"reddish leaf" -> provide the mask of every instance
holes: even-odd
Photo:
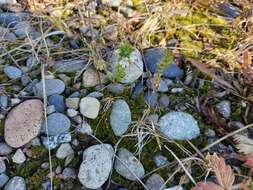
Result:
[[[191,189],[192,190],[224,190],[223,188],[216,184],[212,182],[198,182],[196,186]]]
[[[246,159],[245,163],[249,168],[250,166],[250,168],[253,173],[253,153],[246,155]]]

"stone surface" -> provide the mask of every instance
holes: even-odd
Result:
[[[132,120],[131,117],[131,112],[129,107],[126,101],[124,100],[117,100],[113,103],[112,110],[110,117],[110,124],[114,133],[116,136],[120,136],[124,134],[127,131],[130,124]]]
[[[23,178],[19,176],[14,176],[14,177],[10,179],[8,183],[6,185],[4,189],[5,190],[26,190],[27,188],[26,189],[26,184],[24,178]]]
[[[57,112],[61,112],[62,113],[64,112],[66,108],[64,98],[64,96],[58,94],[54,94],[50,96],[48,100],[48,102],[50,105],[54,105]]]
[[[168,91],[168,87],[167,83],[163,80],[160,80],[159,87],[158,85],[157,92],[167,92]],[[152,90],[154,87],[154,81],[150,79],[147,79],[146,83],[148,87],[148,88]]]
[[[74,109],[67,109],[67,115],[72,118],[73,117],[77,116],[78,115],[78,111],[77,111]]]
[[[156,166],[159,167],[163,166],[168,164],[169,162],[167,158],[168,157],[166,157],[159,153],[160,154],[156,154],[153,159],[155,163]]]
[[[83,154],[83,161],[80,167],[78,177],[83,186],[87,188],[94,189],[101,187],[106,181],[108,178],[111,172],[113,164],[112,162],[113,156],[113,149],[111,145],[107,144],[101,144],[97,145],[94,145],[86,149]]]
[[[15,25],[14,30],[14,32],[17,37],[22,38],[28,36],[30,36],[31,33],[35,32],[34,28],[30,25],[30,23],[26,21],[21,21],[23,22],[19,22]]]
[[[76,98],[67,98],[65,102],[67,107],[69,108],[78,109],[79,105],[80,98],[74,97]]]
[[[47,118],[48,135],[51,136],[56,135],[60,135],[60,134],[68,132],[69,129],[71,124],[69,118],[65,115],[61,113],[54,113],[50,115]],[[42,131],[44,133],[46,133],[46,124],[45,120],[43,124]]]
[[[200,133],[200,129],[199,129],[197,121],[189,114],[184,112],[179,112],[173,111],[166,114],[160,118],[159,123],[160,132],[168,138],[170,139],[177,140],[190,140],[197,137]]]
[[[134,87],[132,93],[131,98],[134,99],[138,97],[138,95],[139,97],[142,92],[143,92],[144,88],[143,83],[142,82],[138,82]]]
[[[65,144],[61,144],[56,153],[56,157],[60,159],[64,159],[68,156],[72,154],[74,154],[74,152],[70,144],[68,143],[63,143]]]
[[[112,83],[108,85],[107,88],[109,91],[115,94],[122,94],[124,91],[124,87],[126,87],[122,84],[118,83]]]
[[[86,69],[82,76],[83,86],[87,88],[89,87],[93,87],[99,84],[103,84],[105,81],[105,75],[101,73],[94,68],[92,67],[88,67],[90,68]]]
[[[9,178],[6,174],[0,174],[0,188],[3,188],[6,183],[8,182]]]
[[[16,148],[24,145],[30,141],[38,135],[40,131],[42,125],[43,119],[43,104],[40,100],[36,99],[30,99],[32,100],[27,100],[21,103],[10,111],[5,121],[5,135],[4,133],[5,140],[9,145]]]
[[[231,114],[231,102],[227,100],[224,100],[222,101],[217,104],[216,103],[216,108],[218,112],[219,112],[221,116],[225,118],[229,118]]]
[[[64,82],[58,79],[47,79],[46,78],[45,83],[46,96],[50,96],[54,94],[60,94],[65,91],[65,86]],[[35,85],[36,89],[35,90],[36,93],[34,93],[40,97],[43,97],[43,84],[41,80],[40,82]]]
[[[160,175],[156,174],[152,174],[147,180],[145,186],[146,184],[146,187],[150,190],[164,190],[165,187],[164,186],[165,181],[163,179]]]
[[[82,115],[86,117],[91,119],[95,119],[98,115],[100,108],[100,103],[96,98],[90,97],[85,97],[81,99],[80,104],[80,111]]]
[[[21,164],[25,162],[26,161],[26,157],[22,150],[20,149],[18,149],[15,153],[12,158],[12,160],[14,163]]]
[[[11,153],[12,151],[12,149],[8,144],[4,143],[0,143],[0,156],[5,156]]]
[[[0,95],[0,108],[7,108],[8,104],[8,97],[5,95]]]
[[[53,66],[53,68],[57,71],[55,72],[61,73],[65,73],[80,72],[86,65],[85,61],[83,60],[58,60],[57,62],[56,60]]]
[[[164,107],[165,108],[167,108],[169,105],[170,101],[168,96],[164,95],[163,94],[159,100],[160,105]]]
[[[119,7],[122,1],[120,0],[102,0],[101,2],[106,5],[110,6],[111,7]]]
[[[20,13],[5,12],[0,14],[0,25],[11,27],[15,26],[18,22],[26,20],[28,17],[28,13],[20,12],[22,13]]]
[[[158,93],[150,91],[148,91],[144,93],[144,97],[143,98],[146,103],[151,107],[155,107],[157,104],[158,99],[159,95]]]
[[[0,5],[5,4],[14,4],[18,2],[15,0],[0,0]]]
[[[52,149],[56,148],[59,144],[64,143],[72,142],[71,141],[71,134],[69,133],[61,133],[63,134],[47,137],[49,138],[45,137],[42,137],[42,142],[44,146],[48,149]]]
[[[76,179],[77,175],[75,170],[72,168],[65,168],[62,173],[63,177],[63,179]]]
[[[142,57],[138,49],[134,48],[133,52],[128,56],[130,57],[120,57],[119,52],[120,52],[119,49],[115,50],[112,56],[110,65],[111,67],[112,73],[115,73],[117,68],[119,65],[124,69],[125,75],[121,81],[119,82],[126,83],[132,83],[135,81],[142,75],[143,71],[143,64]]]
[[[183,187],[178,185],[179,186],[176,186],[164,189],[165,190],[184,190],[184,188]]]
[[[84,134],[90,135],[90,133],[91,135],[93,131],[92,130],[91,126],[86,122],[82,122],[82,123],[78,125],[77,130],[77,132]]]
[[[120,148],[122,149],[119,149],[117,154],[118,158],[116,158],[115,162],[114,167],[117,173],[129,180],[133,181],[137,180],[136,176],[137,177],[141,179],[144,176],[145,172],[144,168],[140,161],[130,152],[126,149],[124,148]]]
[[[6,166],[4,160],[0,160],[0,174],[5,172],[6,170]]]
[[[11,79],[17,79],[21,77],[22,76],[22,72],[19,68],[12,66],[7,65],[7,66],[4,67],[4,72],[7,77]]]

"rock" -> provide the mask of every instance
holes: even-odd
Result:
[[[166,190],[184,190],[183,187],[178,185],[179,186],[175,186],[170,188],[163,189]]]
[[[2,173],[4,174],[0,174],[0,188],[3,188],[6,183],[8,182],[9,178],[6,174]]]
[[[124,100],[117,100],[113,103],[112,110],[110,117],[110,124],[115,135],[117,136],[121,136],[127,131],[130,124],[132,120],[131,117],[131,112],[129,107],[126,101]]]
[[[124,91],[124,87],[126,87],[122,84],[118,83],[112,83],[108,85],[107,88],[109,91],[115,94],[122,94]]]
[[[91,135],[93,132],[91,126],[86,122],[82,122],[82,123],[78,125],[77,129],[77,133],[78,132],[82,134],[84,134]]]
[[[38,65],[38,63],[37,59],[33,56],[29,56],[27,60],[26,61],[26,65],[28,68],[32,68],[33,66]]]
[[[184,88],[172,88],[171,91],[171,93],[175,94],[178,93],[182,93],[184,90]]]
[[[168,96],[164,95],[163,94],[159,100],[160,105],[164,107],[165,108],[167,108],[169,105],[170,101]]]
[[[159,122],[160,132],[168,138],[174,140],[190,140],[197,137],[200,133],[200,129],[199,129],[197,121],[189,114],[184,112],[181,112],[171,111],[160,118]]]
[[[37,137],[33,139],[32,138],[31,145],[35,147],[36,146],[41,146],[41,143],[39,138]]]
[[[67,115],[72,118],[73,117],[77,116],[78,114],[78,112],[74,109],[67,109]]]
[[[27,100],[21,103],[10,111],[5,121],[5,134],[4,132],[5,141],[11,146],[17,148],[22,146],[29,142],[38,135],[41,129],[42,124],[43,120],[43,104],[40,100],[36,99],[30,99],[32,100]]]
[[[152,74],[156,73],[158,64],[160,63],[162,58],[163,58],[165,49],[161,48],[153,48],[145,50],[144,55],[144,62],[146,67]],[[164,77],[169,78],[176,78],[181,79],[183,76],[183,72],[176,64],[172,62],[167,68],[165,68],[162,74]]]
[[[231,102],[227,100],[224,100],[222,101],[217,104],[216,103],[216,108],[219,114],[223,117],[227,119],[230,117],[231,113]]]
[[[57,71],[55,72],[62,73],[67,73],[80,72],[86,65],[85,61],[80,59],[81,60],[61,60],[55,61],[54,66],[53,64],[53,68]]]
[[[109,5],[107,6],[114,7],[119,7],[122,1],[120,0],[102,0],[102,2],[101,0],[102,4]]]
[[[71,134],[69,133],[64,133],[62,134],[53,136],[47,137],[49,138],[45,137],[42,137],[42,142],[44,146],[48,149],[51,148],[49,149],[53,149],[56,148],[59,144],[63,143],[66,143],[71,142]]]
[[[80,98],[74,97],[76,98],[67,98],[65,102],[67,107],[70,108],[74,109],[78,109],[79,105]]]
[[[245,127],[245,125],[239,121],[230,121],[229,123],[228,121],[227,128],[228,128],[232,131],[234,131]],[[236,134],[244,135],[245,136],[249,136],[250,138],[250,133],[248,130],[244,130]]]
[[[92,92],[91,93],[87,95],[87,97],[91,97],[96,98],[98,99],[103,97],[103,93],[96,91]]]
[[[157,104],[158,99],[159,95],[158,93],[150,91],[148,91],[144,93],[144,97],[143,97],[145,102],[151,107],[155,107]]]
[[[135,86],[132,92],[131,98],[134,99],[136,98],[143,92],[144,88],[143,83],[142,82],[138,82]]]
[[[26,189],[26,184],[24,178],[23,178],[19,176],[14,176],[14,177],[10,179],[8,183],[6,185],[4,189],[5,190],[26,190],[27,188]]]
[[[54,105],[55,108],[57,112],[61,112],[62,113],[64,112],[66,108],[64,98],[62,95],[56,94],[54,94],[50,96],[48,100],[48,102],[50,105]]]
[[[133,181],[137,180],[137,177],[141,179],[144,176],[145,172],[144,168],[140,161],[130,152],[126,149],[124,148],[120,148],[122,149],[119,149],[117,154],[118,156],[115,161],[114,167],[117,173],[129,180]]]
[[[150,114],[152,115],[148,115],[145,117],[145,121],[150,123],[157,124],[159,119],[159,118],[158,114]]]
[[[56,112],[55,106],[53,105],[49,105],[49,107],[48,105],[46,109],[47,115],[53,114],[52,113]]]
[[[25,89],[25,91],[30,93],[34,91],[32,90],[35,89],[36,84],[40,82],[39,81],[38,79],[35,79],[27,85]]]
[[[157,92],[167,92],[168,91],[168,87],[167,83],[163,80],[160,80],[159,87],[158,85]],[[149,89],[153,89],[153,85],[154,87],[153,83],[155,82],[150,79],[147,79],[146,83]]]
[[[63,179],[66,179],[64,180],[69,179],[76,179],[77,175],[75,170],[72,168],[65,168],[62,173]]]
[[[70,127],[71,123],[68,117],[61,113],[54,113],[50,115],[47,118],[48,135],[51,136],[56,135],[60,135],[60,134],[68,132]],[[46,134],[46,122],[44,121],[42,129],[42,132]]]
[[[28,18],[29,14],[27,13],[22,12],[20,13],[5,12],[0,14],[0,25],[2,25],[6,27],[14,27],[18,22],[26,20]]]
[[[9,155],[12,151],[12,149],[8,144],[4,143],[0,143],[0,156],[4,156]]]
[[[35,32],[34,28],[30,25],[30,23],[26,21],[21,21],[23,22],[19,22],[15,25],[14,30],[15,35],[20,38],[24,38],[25,37],[30,36],[31,33]]]
[[[12,158],[12,160],[14,163],[21,164],[25,162],[26,161],[26,157],[22,150],[20,149],[18,149],[15,153]]]
[[[164,186],[165,181],[163,179],[160,175],[156,174],[152,174],[147,180],[145,186],[146,184],[146,187],[150,190],[164,190],[165,187]]]
[[[60,94],[65,91],[65,86],[64,82],[58,79],[47,79],[46,78],[45,83],[46,96],[50,96],[54,94]],[[39,97],[43,97],[43,84],[41,80],[40,82],[35,85],[36,89],[35,90],[35,94],[39,96]]]
[[[84,72],[82,77],[83,85],[85,88],[94,87],[100,84],[103,84],[105,81],[105,75],[102,73],[98,71],[94,68],[93,67],[89,67],[89,68],[84,71],[86,72]]]
[[[15,0],[0,0],[0,5],[4,4],[8,4],[13,5],[11,4],[16,4],[18,2]]]
[[[31,80],[31,78],[30,77],[26,75],[22,75],[21,78],[21,82],[23,86],[24,86],[28,85]]]
[[[4,159],[0,160],[0,174],[4,173],[6,170],[6,166],[4,160],[2,160]]]
[[[207,129],[204,134],[205,134],[206,137],[211,138],[215,138],[216,136],[216,135],[215,131],[211,129]]]
[[[7,77],[11,79],[17,79],[21,77],[22,76],[22,72],[19,68],[12,66],[7,65],[7,66],[4,67],[4,72]]]
[[[221,12],[223,15],[228,17],[233,18],[240,16],[240,10],[239,8],[232,5],[231,3],[227,2],[222,2],[224,3],[220,3],[218,7]]]
[[[100,108],[100,103],[96,98],[90,97],[85,97],[81,99],[80,104],[80,111],[82,115],[86,117],[91,119],[95,119],[98,115]]]
[[[114,74],[118,72],[117,69],[120,67],[124,69],[124,74],[125,74],[123,78],[120,82],[123,83],[132,83],[135,81],[142,75],[143,71],[143,64],[142,57],[138,49],[134,48],[133,50],[128,57],[121,57],[120,54],[120,49],[115,50],[112,56],[110,65],[111,67],[110,69],[112,72]]]
[[[113,158],[113,154],[114,152],[112,146],[108,144],[101,144],[97,145],[94,145],[86,149],[83,154],[83,161],[81,164],[79,171],[78,177],[82,185],[87,188],[94,189],[101,187],[106,181],[108,178],[111,172],[113,164],[112,162]]]
[[[8,97],[5,95],[0,95],[0,108],[7,108],[8,104]]]
[[[164,166],[168,164],[169,162],[167,158],[167,157],[164,156],[159,153],[160,154],[156,154],[153,159],[154,159],[155,165],[158,167]]]
[[[68,143],[63,143],[65,144],[61,144],[56,153],[56,157],[60,159],[64,159],[68,156],[72,154],[74,154],[74,152],[70,144]]]

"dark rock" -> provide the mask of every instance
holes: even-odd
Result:
[[[144,97],[143,97],[145,102],[146,102],[149,106],[154,107],[158,104],[157,103],[159,95],[158,93],[150,91],[146,91],[148,92],[145,92]]]
[[[144,89],[143,83],[142,82],[138,82],[133,89],[131,97],[133,99],[137,98],[143,91]]]
[[[61,112],[62,113],[64,112],[66,108],[64,98],[64,96],[58,94],[54,94],[50,96],[48,100],[48,102],[50,105],[54,105],[55,108],[57,112]]]
[[[28,19],[28,13],[24,13],[24,12],[19,13],[3,12],[5,13],[0,13],[0,24],[6,27],[14,27],[18,22],[23,21],[27,19]]]

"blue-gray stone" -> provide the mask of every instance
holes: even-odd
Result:
[[[33,32],[35,32],[34,28],[30,25],[30,23],[26,21],[21,21],[23,22],[19,22],[15,25],[14,29],[14,33],[15,33],[17,37],[22,38],[27,36],[28,34],[28,36]]]
[[[157,91],[160,92],[167,92],[168,91],[168,87],[167,83],[163,80],[160,80],[160,81]],[[153,89],[153,85],[154,85],[152,80],[151,79],[147,79],[146,83],[149,89]]]
[[[17,39],[16,35],[12,32],[7,32],[4,36],[4,38],[5,40],[14,41]]]
[[[144,87],[142,82],[138,82],[133,89],[131,97],[133,99],[137,98],[143,91]]]
[[[160,105],[166,108],[167,107],[169,106],[170,101],[168,96],[164,95],[163,94],[159,100]]]
[[[50,96],[54,94],[62,94],[60,93],[64,92],[65,88],[65,84],[62,80],[56,79],[47,79],[46,78],[45,83],[46,96]],[[40,82],[35,85],[36,86],[35,93],[37,95],[40,97],[43,97],[43,84],[41,80]]]
[[[63,113],[65,111],[66,107],[65,103],[64,98],[62,95],[56,94],[54,94],[50,96],[48,100],[48,102],[50,105],[54,105],[56,111],[59,112]]]
[[[126,87],[122,84],[118,83],[112,83],[108,85],[107,88],[109,91],[115,94],[122,94],[124,91],[124,87]]]
[[[19,68],[12,66],[5,66],[4,68],[4,72],[8,78],[12,79],[16,79],[21,77],[22,76],[22,72]]]
[[[76,91],[77,92],[73,92],[69,97],[70,98],[78,98],[80,96],[80,92]]]
[[[222,117],[227,118],[229,118],[231,114],[231,102],[227,100],[224,100],[222,101],[217,104],[216,103],[216,108],[218,112],[219,113],[220,113]]]
[[[39,84],[39,80],[37,79],[35,79],[27,85],[25,89],[26,92],[33,92],[33,90],[35,87],[38,82]]]
[[[145,184],[148,190],[164,190],[165,188],[164,184],[165,182],[161,176],[155,173],[151,175],[147,180]]]
[[[72,168],[65,168],[62,173],[63,178],[66,179],[76,179],[77,175],[75,170]]]
[[[164,55],[164,49],[162,48],[151,48],[153,49],[149,49],[144,52],[144,62],[147,70],[149,70],[152,74],[156,73],[157,69],[157,67],[160,63]],[[169,78],[175,78],[179,79],[183,77],[183,72],[178,66],[176,63],[172,62],[173,63],[168,63],[169,65],[168,67],[164,69],[163,74],[164,77]]]
[[[38,65],[38,63],[37,59],[33,56],[29,56],[27,60],[26,61],[26,66],[30,68],[31,68],[36,65]]]
[[[4,160],[0,160],[0,174],[5,172],[6,170],[6,166]]]
[[[86,65],[85,61],[80,59],[81,60],[59,60],[54,63],[53,67],[56,71],[57,72],[61,73],[65,73],[80,72]]]
[[[167,158],[167,157],[164,156],[159,153],[160,154],[156,154],[153,159],[155,163],[156,166],[159,167],[163,166],[168,164],[169,162]]]
[[[103,97],[103,93],[96,91],[90,93],[86,96],[89,97],[97,98],[98,99]]]
[[[71,134],[69,133],[64,133],[62,134],[53,136],[47,137],[49,138],[45,137],[42,137],[42,142],[44,146],[48,149],[51,148],[49,149],[53,149],[56,148],[59,144],[63,143],[66,143],[71,142]]]
[[[7,108],[8,104],[8,97],[5,95],[0,95],[0,108]]]
[[[112,110],[110,117],[110,124],[114,133],[116,136],[120,136],[124,134],[127,131],[130,124],[132,120],[131,117],[131,112],[129,107],[126,101],[124,100],[117,100],[113,103]]]
[[[175,47],[178,42],[178,40],[174,38],[169,40],[168,39],[167,46],[168,48]]]
[[[143,97],[145,102],[146,102],[149,106],[154,107],[158,104],[157,103],[159,95],[157,92],[148,91],[144,93],[144,97]]]
[[[200,129],[199,129],[197,121],[189,114],[184,112],[181,112],[171,111],[160,118],[159,123],[160,132],[165,136],[170,139],[175,140],[190,140],[196,138],[200,133]]]
[[[12,149],[8,144],[4,143],[0,143],[0,156],[4,156],[9,155],[12,151]]]
[[[22,75],[21,78],[21,82],[24,87],[25,85],[26,87],[27,83],[28,85],[31,80],[31,78],[30,77],[26,75]]]
[[[0,174],[0,188],[3,188],[6,183],[8,182],[9,178],[6,174],[2,173],[4,174]]]
[[[18,13],[6,12],[2,12],[4,13],[0,13],[0,25],[2,25],[6,27],[6,26],[9,27],[14,27],[18,22],[26,20],[28,17],[28,13]]]
[[[19,176],[15,176],[9,180],[4,189],[5,190],[24,190],[28,189],[26,187],[25,179]]]
[[[60,134],[68,132],[71,124],[69,118],[63,114],[61,113],[51,113],[47,118],[48,134],[49,136],[60,135]],[[46,133],[46,122],[44,121],[42,128],[42,132],[45,133]]]
[[[239,8],[234,6],[230,3],[226,2],[219,4],[219,9],[223,15],[228,16],[226,17],[234,18],[238,16],[240,16],[240,10]]]

